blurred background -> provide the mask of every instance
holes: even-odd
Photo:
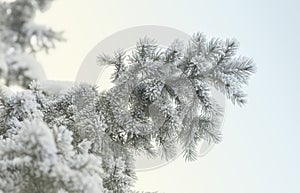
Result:
[[[212,149],[207,156],[201,157],[196,161],[187,163],[183,160],[179,159],[159,169],[138,173],[137,189],[151,191],[157,191],[167,193],[278,193],[286,192],[293,193],[300,192],[299,180],[300,176],[300,139],[300,128],[298,124],[300,91],[300,80],[299,76],[300,68],[299,56],[300,32],[300,3],[296,0],[254,0],[250,1],[236,0],[159,0],[112,0],[108,1],[100,0],[57,0],[47,12],[37,15],[37,22],[50,26],[57,30],[64,30],[67,42],[57,44],[57,49],[50,51],[49,55],[43,53],[38,55],[38,59],[42,64],[48,79],[74,81],[81,63],[90,50],[99,42],[113,33],[131,27],[145,25],[160,25],[175,28],[190,34],[197,32],[203,32],[210,37],[218,37],[222,38],[235,37],[241,44],[239,53],[253,58],[258,68],[256,75],[251,79],[250,84],[246,89],[249,96],[248,104],[243,108],[235,107],[228,102],[223,127],[223,141]]]

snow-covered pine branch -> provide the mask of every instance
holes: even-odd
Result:
[[[9,2],[0,2],[0,80],[7,85],[19,85],[27,89],[15,93],[5,86],[0,86],[0,193],[138,193],[133,189],[136,179],[134,155],[146,153],[150,158],[159,156],[166,160],[171,159],[178,154],[177,149],[179,144],[183,150],[183,155],[186,160],[197,160],[197,145],[204,140],[216,144],[222,139],[219,129],[220,119],[223,110],[212,96],[212,89],[216,88],[235,104],[241,105],[246,102],[246,95],[242,90],[255,70],[252,60],[246,57],[237,56],[238,44],[235,40],[208,39],[201,33],[195,34],[186,46],[180,40],[176,40],[166,49],[160,48],[154,40],[146,37],[141,39],[131,53],[119,50],[112,57],[101,52],[97,62],[112,65],[116,68],[111,81],[116,85],[108,91],[99,92],[97,86],[86,84],[73,84],[54,81],[42,81],[42,73],[36,60],[30,53],[53,48],[55,42],[63,40],[61,34],[46,27],[33,24],[36,11],[44,11],[53,0],[17,0]]]
[[[48,192],[97,192],[116,193],[131,192],[136,179],[134,161],[134,153],[145,153],[153,157],[160,156],[165,159],[172,159],[178,152],[176,147],[180,144],[184,151],[183,156],[188,160],[197,160],[197,144],[204,140],[214,144],[221,140],[221,134],[219,130],[220,118],[222,111],[211,95],[211,88],[216,87],[235,103],[243,103],[237,94],[242,92],[242,86],[247,83],[248,79],[255,69],[251,59],[235,56],[237,43],[233,41],[224,41],[217,39],[208,40],[201,34],[196,34],[191,40],[188,45],[184,45],[177,40],[166,49],[160,49],[153,40],[145,38],[140,40],[132,53],[118,52],[113,56],[102,55],[97,61],[113,65],[116,69],[112,79],[116,86],[107,91],[99,92],[96,86],[85,84],[74,84],[53,82],[32,82],[27,90],[14,93],[3,87],[0,96],[0,136],[0,191],[5,192],[33,193]]]
[[[153,149],[152,145],[154,140],[156,143],[155,147],[160,147],[161,156],[169,159],[176,155],[173,151],[179,138],[184,149],[186,159],[193,160],[197,157],[196,152],[197,143],[203,140],[216,143],[220,141],[221,135],[218,130],[220,122],[219,118],[222,114],[222,110],[210,94],[213,87],[224,93],[232,102],[240,105],[245,103],[245,95],[242,90],[242,86],[246,84],[250,76],[255,70],[252,60],[246,57],[235,56],[239,45],[235,40],[229,40],[223,41],[215,38],[208,40],[202,33],[197,33],[192,38],[186,46],[185,46],[177,40],[164,50],[160,49],[154,40],[146,38],[141,39],[137,44],[134,50],[126,55],[110,57],[105,55],[100,61],[115,66],[116,70],[114,74],[115,87],[107,92],[109,96],[114,118],[111,121],[115,122],[114,131],[118,130],[118,133],[122,133],[122,144],[129,144],[136,147],[136,143],[145,145],[146,149]],[[159,112],[165,119],[163,124],[156,128],[146,125],[154,119],[150,114],[149,109],[152,104],[158,106]],[[189,81],[191,87],[186,86],[180,87],[179,83],[183,76]],[[119,71],[119,63],[125,64],[127,58],[127,66],[123,66],[124,71]],[[134,111],[134,116],[128,116],[131,112],[128,111]],[[190,97],[188,93],[193,93]],[[127,110],[129,106],[132,110]],[[118,63],[112,61],[119,61]],[[135,117],[139,119],[131,118]]]

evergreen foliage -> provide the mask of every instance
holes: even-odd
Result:
[[[212,88],[215,88],[235,104],[242,106],[246,103],[246,95],[243,91],[243,86],[247,84],[250,76],[256,71],[251,58],[237,56],[238,44],[235,40],[208,39],[201,33],[196,33],[186,45],[176,39],[167,49],[162,49],[150,38],[142,38],[131,53],[119,50],[112,57],[101,53],[97,61],[101,64],[114,65],[115,71],[111,77],[115,87],[99,93],[97,86],[86,84],[77,84],[66,89],[54,84],[51,86],[55,92],[51,92],[42,81],[33,81],[34,77],[28,75],[28,65],[21,69],[19,63],[35,63],[35,59],[29,60],[20,56],[29,57],[28,53],[51,48],[56,40],[62,40],[60,34],[49,29],[38,27],[31,22],[37,10],[43,11],[52,0],[16,0],[10,3],[0,2],[0,24],[3,60],[4,64],[0,65],[1,77],[7,85],[16,84],[29,88],[19,92],[13,92],[5,86],[1,86],[0,99],[0,193],[128,193],[138,193],[133,189],[136,179],[134,154],[147,154],[150,159],[157,156],[168,160],[180,153],[189,161],[197,159],[197,145],[204,140],[215,144],[221,140],[220,121],[223,111],[212,95]],[[184,152],[177,152],[179,145]]]
[[[130,192],[136,179],[134,164],[134,154],[139,153],[146,153],[151,157],[160,156],[164,159],[171,159],[177,154],[176,149],[178,142],[184,151],[183,156],[188,160],[197,160],[197,144],[202,140],[206,140],[212,143],[216,143],[220,141],[219,121],[222,111],[211,95],[211,88],[215,86],[236,104],[244,104],[245,100],[235,94],[241,92],[242,85],[247,83],[248,78],[254,71],[254,67],[250,60],[243,57],[235,57],[233,50],[237,50],[235,41],[224,41],[218,40],[204,41],[203,34],[196,34],[186,47],[176,40],[167,50],[160,50],[153,40],[145,39],[141,40],[131,54],[127,55],[123,52],[117,53],[112,57],[100,56],[98,61],[115,65],[116,70],[112,77],[115,86],[106,92],[99,92],[95,86],[84,84],[79,84],[70,88],[65,92],[49,93],[47,89],[43,89],[43,84],[38,82],[32,82],[29,89],[15,93],[9,93],[3,86],[0,103],[1,128],[0,165],[0,189],[4,192],[18,192],[22,193],[33,192],[109,192],[113,193]]]

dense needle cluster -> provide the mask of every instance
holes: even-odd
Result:
[[[152,40],[148,38],[141,39],[131,53],[120,51],[116,52],[114,56],[101,55],[98,62],[114,65],[116,69],[112,77],[115,86],[105,93],[107,106],[111,112],[110,120],[114,125],[111,132],[115,139],[137,150],[147,151],[150,155],[159,153],[163,157],[170,160],[176,153],[177,142],[180,142],[184,152],[184,157],[188,160],[193,160],[197,158],[196,145],[202,140],[217,143],[220,139],[219,122],[222,115],[222,110],[212,96],[210,91],[213,87],[228,97],[234,104],[243,105],[246,101],[246,95],[242,90],[242,86],[246,84],[250,76],[255,70],[252,60],[245,57],[235,56],[239,45],[235,40],[225,40],[215,39],[207,40],[203,34],[197,32],[186,45],[177,40],[172,43],[167,49],[162,49]]]
[[[0,101],[0,193],[134,193],[134,183],[136,179],[134,158],[134,154],[147,154],[151,158],[159,156],[163,159],[171,159],[181,152],[177,152],[180,145],[186,160],[197,160],[197,144],[204,140],[214,144],[222,140],[219,128],[222,109],[212,96],[212,88],[217,89],[235,104],[242,105],[246,102],[246,94],[241,90],[255,70],[252,60],[245,57],[236,56],[238,45],[235,40],[208,39],[202,34],[196,33],[186,45],[176,40],[166,49],[162,49],[152,39],[142,38],[131,52],[118,51],[112,56],[101,54],[98,59],[99,64],[113,65],[116,69],[111,78],[115,86],[101,93],[95,85],[79,84],[64,87],[63,83],[51,82],[31,81],[34,77],[28,78],[29,86],[22,81],[21,85],[29,88],[19,92],[13,92],[6,86],[1,86]],[[17,0],[10,3],[1,3],[1,14],[7,17],[0,25],[4,35],[1,40],[4,47],[2,54],[8,71],[1,70],[3,80],[10,82],[23,76],[9,73],[14,66],[7,63],[14,54],[27,54],[28,49],[33,52],[49,48],[48,41],[59,39],[56,33],[50,30],[35,31],[34,27],[27,28],[27,18],[32,18],[35,10],[43,10],[48,1],[39,0],[33,1]],[[29,17],[19,18],[20,13]],[[19,3],[24,7],[21,11],[18,7]],[[33,36],[38,39],[33,45]],[[21,59],[21,62],[30,61]]]

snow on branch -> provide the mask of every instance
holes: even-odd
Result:
[[[0,24],[0,30],[5,33],[2,39],[4,46],[0,55],[0,74],[6,85],[17,84],[27,88],[18,92],[12,92],[6,87],[1,87],[0,91],[0,192],[11,193],[115,193],[134,192],[133,187],[136,180],[134,154],[147,154],[150,158],[159,157],[170,160],[180,153],[187,160],[192,161],[198,159],[198,146],[201,142],[218,143],[222,138],[220,128],[223,111],[211,92],[215,88],[235,104],[242,105],[246,103],[246,94],[242,90],[255,70],[252,59],[237,55],[238,43],[234,40],[209,39],[199,32],[193,36],[186,46],[177,39],[167,48],[162,48],[153,40],[147,37],[140,39],[130,53],[119,50],[112,57],[99,52],[98,62],[102,64],[113,65],[115,70],[112,76],[114,87],[100,93],[95,85],[53,81],[35,81],[41,73],[34,70],[38,66],[34,58],[27,53],[28,49],[33,52],[53,47],[53,41],[62,40],[60,34],[48,29],[31,23],[33,16],[32,11],[44,9],[48,1],[43,0],[27,1],[17,0],[9,4],[0,3],[0,13],[9,19]],[[183,152],[178,152],[179,146]],[[25,17],[19,18],[18,14]]]

